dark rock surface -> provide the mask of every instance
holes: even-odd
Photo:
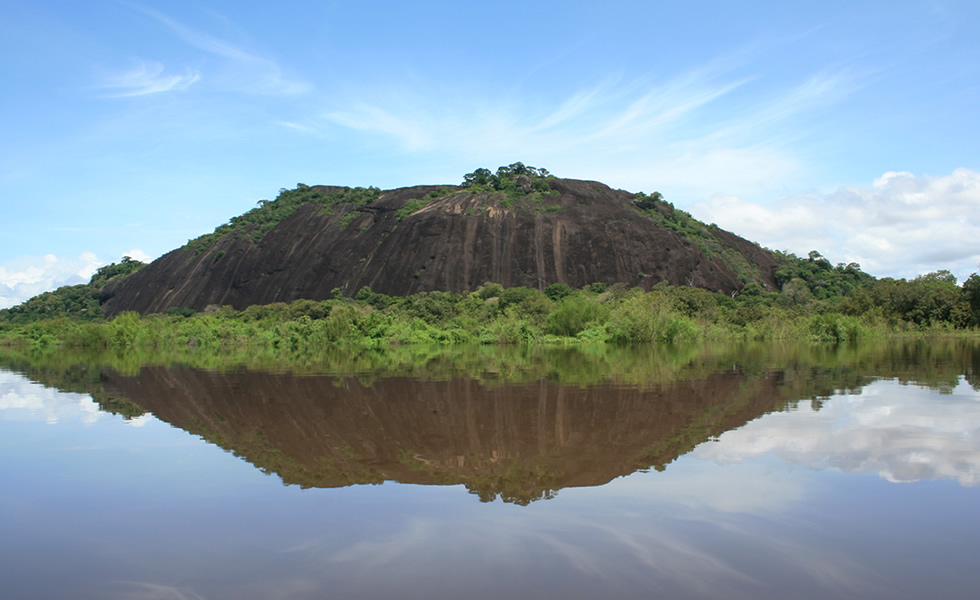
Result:
[[[246,236],[227,236],[199,253],[186,246],[172,251],[131,276],[103,289],[103,310],[110,316],[129,310],[142,313],[163,312],[172,307],[203,309],[210,305],[229,305],[239,310],[254,304],[330,298],[336,288],[349,297],[365,286],[392,296],[435,290],[461,292],[475,289],[486,282],[542,289],[551,283],[566,283],[575,288],[595,282],[623,283],[648,289],[662,281],[729,294],[741,289],[747,272],[764,287],[775,288],[774,273],[781,259],[751,242],[712,226],[706,229],[715,237],[709,250],[657,219],[674,212],[670,205],[658,202],[652,209],[636,205],[633,194],[590,181],[551,178],[552,194],[541,194],[509,206],[504,195],[447,186],[421,186],[384,191],[370,206],[340,206],[329,215],[317,205],[306,204],[256,241]],[[436,189],[449,192],[407,216],[397,214],[409,201],[423,199]]]

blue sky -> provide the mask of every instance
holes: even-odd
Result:
[[[815,248],[835,263],[856,261],[875,276],[907,277],[946,268],[963,278],[980,269],[980,35],[980,3],[963,1],[786,3],[614,1],[595,2],[236,2],[0,1],[0,75],[3,79],[0,148],[0,307],[13,305],[49,288],[86,281],[96,267],[127,255],[151,260],[298,183],[392,187],[432,183],[459,183],[466,172],[521,161],[565,177],[593,179],[630,191],[659,191],[676,206],[768,247],[804,255]]]

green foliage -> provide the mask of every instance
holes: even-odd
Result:
[[[610,308],[602,304],[594,297],[580,293],[564,296],[557,308],[547,316],[545,328],[545,332],[553,335],[573,337],[595,325],[603,325],[610,316]]]
[[[97,288],[87,284],[80,284],[72,286],[64,286],[53,291],[40,294],[19,305],[5,309],[0,309],[0,320],[15,324],[28,323],[44,319],[52,319],[62,317],[71,317],[86,321],[103,319],[103,314],[99,302],[101,294]]]
[[[980,275],[974,273],[965,281],[962,287],[965,298],[965,318],[966,324],[976,327],[980,327]]]
[[[579,291],[558,283],[543,290],[486,283],[474,292],[460,294],[435,291],[404,297],[389,296],[363,287],[352,300],[338,295],[322,301],[304,299],[237,310],[227,307],[198,313],[188,308],[171,308],[164,316],[123,313],[106,323],[98,307],[99,292],[92,286],[73,286],[43,294],[18,307],[0,311],[0,345],[42,349],[60,345],[121,350],[179,348],[228,351],[245,348],[310,353],[332,346],[384,347],[393,344],[458,344],[476,342],[487,344],[581,344],[585,343],[660,344],[684,340],[767,340],[792,339],[839,343],[890,335],[923,332],[949,332],[976,327],[980,299],[980,276],[974,274],[960,288],[947,270],[907,280],[884,279],[856,289],[845,299],[817,299],[802,278],[787,282],[782,293],[769,292],[753,281],[745,285],[737,298],[685,286],[660,285],[648,292],[622,284],[589,286]]]
[[[123,256],[120,263],[114,263],[98,268],[89,281],[89,285],[98,288],[102,287],[111,280],[120,279],[125,277],[137,271],[147,264],[127,256]]]
[[[480,168],[473,172],[465,175],[461,186],[466,187],[475,187],[488,186],[499,191],[514,186],[517,178],[523,176],[540,180],[552,177],[548,170],[524,165],[523,163],[519,162],[506,166],[502,166],[497,169],[496,173],[492,173],[489,169]]]
[[[865,286],[852,295],[842,306],[842,311],[848,314],[861,314],[875,307],[891,318],[924,327],[941,323],[949,323],[956,326],[977,325],[971,320],[970,295],[973,283],[960,288],[949,271],[942,270],[917,277],[912,280],[886,278]],[[974,274],[968,282],[978,276]]]
[[[826,313],[813,316],[809,324],[808,329],[811,339],[828,342],[842,342],[853,341],[863,337],[863,328],[859,320],[853,317],[831,313]]]
[[[799,278],[794,278],[782,285],[782,291],[777,301],[784,306],[805,306],[814,298],[809,287],[805,281]]]
[[[673,204],[666,201],[661,193],[655,190],[652,194],[648,195],[641,191],[634,194],[634,200],[637,204],[648,203],[660,203],[672,209],[673,208]]]
[[[803,282],[813,298],[822,300],[848,296],[855,290],[870,283],[873,278],[862,271],[859,264],[853,263],[833,265],[817,251],[811,251],[806,259],[800,258],[791,253],[779,253],[785,262],[775,273],[775,278],[778,285],[785,291],[787,284],[792,286],[793,303],[809,299],[802,296],[802,288],[799,282]]]
[[[338,226],[342,229],[346,229],[361,213],[355,210],[348,210],[337,219]]]
[[[485,300],[496,297],[498,297],[503,293],[504,289],[499,283],[487,282],[477,291],[478,295]]]
[[[543,318],[553,308],[553,304],[550,302],[545,294],[539,290],[521,287],[506,288],[500,293],[497,307],[499,311],[507,311],[511,306],[519,308],[522,313],[532,318]]]
[[[739,304],[746,305],[759,305],[764,303],[767,296],[763,287],[758,283],[754,281],[750,281],[743,286],[738,295],[737,300]]]
[[[559,301],[572,293],[572,289],[568,284],[562,283],[554,283],[545,288],[544,292],[552,301]]]
[[[345,206],[353,209],[376,202],[382,192],[376,187],[347,187],[334,189],[311,187],[304,184],[299,184],[292,190],[282,189],[274,201],[259,200],[258,206],[220,226],[212,232],[189,241],[185,246],[197,255],[211,247],[221,239],[250,239],[254,242],[259,242],[267,232],[290,216],[303,205],[312,204],[319,206],[319,210],[325,214],[332,215],[338,207]]]
[[[462,295],[436,291],[419,293],[404,299],[399,308],[408,317],[414,319],[420,319],[425,322],[433,325],[443,323],[457,316],[457,305],[461,299]]]
[[[552,189],[550,182],[554,177],[545,169],[528,166],[519,162],[499,167],[495,173],[483,167],[465,175],[461,186],[473,192],[495,192],[499,195],[501,204],[504,208],[513,209],[520,204],[535,213],[561,211],[561,205],[544,205],[545,198],[557,194],[557,191]]]
[[[406,217],[422,209],[428,204],[429,200],[427,199],[414,199],[406,202],[404,206],[395,212],[396,219],[397,223],[401,221]]]
[[[97,269],[88,283],[61,287],[53,291],[44,292],[19,305],[5,309],[0,309],[0,323],[23,324],[41,320],[68,318],[80,321],[102,320],[104,316],[100,306],[101,288],[108,282],[125,278],[146,265],[125,255],[120,263],[111,263]]]
[[[631,297],[611,311],[608,324],[608,329],[613,341],[621,343],[648,343],[652,342],[667,343],[685,339],[692,340],[698,338],[698,328],[689,318],[673,310],[664,294],[656,292]]]

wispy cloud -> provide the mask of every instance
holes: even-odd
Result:
[[[713,82],[691,76],[661,85],[642,86],[611,80],[577,92],[533,112],[525,107],[543,105],[531,99],[516,103],[501,99],[465,97],[450,102],[438,91],[438,98],[430,96],[431,91],[408,88],[360,90],[347,94],[352,99],[343,106],[326,111],[322,116],[328,121],[348,128],[390,137],[407,149],[420,150],[450,148],[476,152],[507,147],[520,148],[537,147],[579,149],[599,143],[610,144],[614,147],[632,146],[648,136],[675,128],[699,108],[726,95],[741,86],[745,81]]]
[[[871,74],[858,72],[847,68],[838,70],[825,70],[811,75],[793,87],[763,103],[752,114],[752,118],[739,123],[744,128],[755,128],[800,117],[807,118],[830,109],[850,95],[858,91],[869,81]]]
[[[275,124],[297,132],[313,134],[317,132],[317,128],[302,124],[290,121],[278,120],[274,122]]]
[[[124,72],[107,78],[99,87],[108,90],[108,95],[116,97],[126,97],[139,96],[185,90],[201,79],[200,73],[188,69],[182,74],[167,74],[163,64],[156,62],[141,62],[134,67]]]
[[[495,96],[479,91],[446,93],[437,87],[406,86],[348,89],[321,114],[320,127],[331,126],[391,141],[407,153],[443,153],[472,165],[494,166],[493,160],[532,160],[547,156],[550,171],[575,173],[633,189],[661,189],[696,198],[719,192],[781,189],[796,178],[803,165],[789,149],[787,132],[805,136],[817,113],[842,101],[861,87],[861,75],[845,70],[819,72],[790,85],[778,86],[748,72],[741,62],[720,60],[667,81],[609,79],[558,98],[545,99],[539,95]]]
[[[228,41],[192,28],[177,21],[160,12],[144,7],[137,7],[140,11],[164,25],[186,43],[205,52],[228,60],[237,69],[226,81],[243,90],[259,93],[292,95],[308,91],[313,87],[306,82],[286,75],[276,61],[246,50]]]

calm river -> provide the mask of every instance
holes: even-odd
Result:
[[[344,598],[666,598],[793,598],[972,599],[980,595],[980,344],[940,340],[840,347],[755,345],[707,348],[423,349],[227,362],[218,358],[0,354],[0,593],[4,598],[267,599]]]

